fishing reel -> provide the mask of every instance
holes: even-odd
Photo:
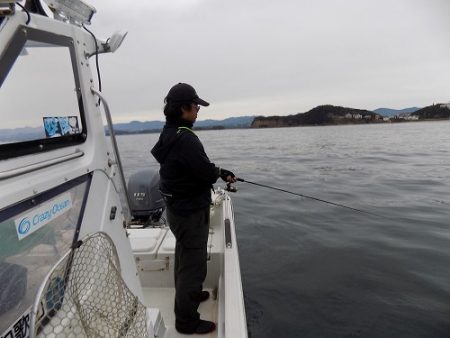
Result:
[[[226,185],[225,190],[226,191],[230,192],[235,193],[238,191],[237,187],[233,186],[229,181]]]

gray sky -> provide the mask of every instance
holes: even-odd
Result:
[[[442,0],[341,0],[297,0],[287,1],[247,0],[168,0],[135,1],[131,8],[116,0],[100,1],[89,1],[97,8],[92,27],[100,36],[107,36],[114,30],[128,30],[129,34],[122,47],[116,54],[101,57],[101,62],[105,93],[109,96],[118,120],[143,119],[148,120],[161,118],[162,101],[170,86],[180,81],[193,84],[201,97],[211,102],[211,106],[200,110],[200,118],[220,118],[239,115],[254,115],[286,114],[306,111],[320,104],[331,104],[370,109],[381,107],[401,108],[450,101],[450,1]]]
[[[304,112],[319,104],[331,104],[368,109],[383,107],[400,108],[450,101],[450,0],[293,0],[287,1],[245,0],[139,0],[131,2],[112,0],[86,0],[97,8],[91,27],[99,37],[106,38],[119,29],[130,33],[116,54],[100,56],[104,92],[109,99],[115,122],[135,120],[162,120],[163,99],[169,88],[178,81],[193,84],[201,97],[211,102],[211,106],[200,110],[199,119],[221,119],[229,116],[287,114]]]

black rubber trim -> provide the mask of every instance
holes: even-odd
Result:
[[[80,144],[86,141],[87,135],[87,128],[82,94],[80,90],[80,81],[77,70],[78,63],[73,38],[66,36],[52,33],[24,26],[19,26],[6,49],[0,57],[0,88],[28,40],[50,44],[50,45],[61,46],[69,48],[71,58],[73,74],[75,80],[76,92],[80,115],[83,129],[81,134],[27,141],[0,145],[0,160],[12,158],[31,154],[49,151],[60,148]]]
[[[92,174],[90,173],[64,183],[56,187],[46,191],[10,206],[0,210],[0,223],[1,223],[25,211],[30,209],[55,197],[82,183],[87,182],[87,186],[80,212],[80,216],[77,225],[77,229],[81,224],[82,218],[84,211],[85,205],[90,187],[90,185]]]
[[[92,172],[84,176],[88,176],[86,189],[85,192],[80,210],[80,217],[78,218],[75,232],[73,240],[72,247],[79,239],[79,235],[82,221],[83,221],[84,214],[87,203],[87,200],[89,195],[91,182],[92,180]]]
[[[17,58],[20,54],[27,40],[26,29],[20,26],[13,36],[9,43],[0,57],[0,88],[3,84],[4,80],[5,80]]]
[[[224,222],[225,230],[225,240],[226,248],[230,248],[232,247],[231,230],[230,220],[227,217]]]

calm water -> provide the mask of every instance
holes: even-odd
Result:
[[[251,337],[450,337],[450,121],[397,124],[290,128],[282,129],[203,131],[198,133],[211,160],[247,179],[288,189],[379,213],[392,220],[378,218],[241,183],[234,200],[248,324]],[[159,168],[148,151],[159,135],[122,136],[118,138],[127,175],[147,167]]]

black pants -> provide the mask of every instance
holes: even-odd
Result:
[[[176,290],[174,311],[176,316],[176,327],[182,329],[191,330],[196,329],[200,316],[197,310],[199,306],[199,297],[202,290],[202,285],[206,277],[207,271],[207,245],[209,230],[209,206],[183,216],[176,213],[168,205],[167,212],[169,226],[176,238],[174,273],[175,286]]]

